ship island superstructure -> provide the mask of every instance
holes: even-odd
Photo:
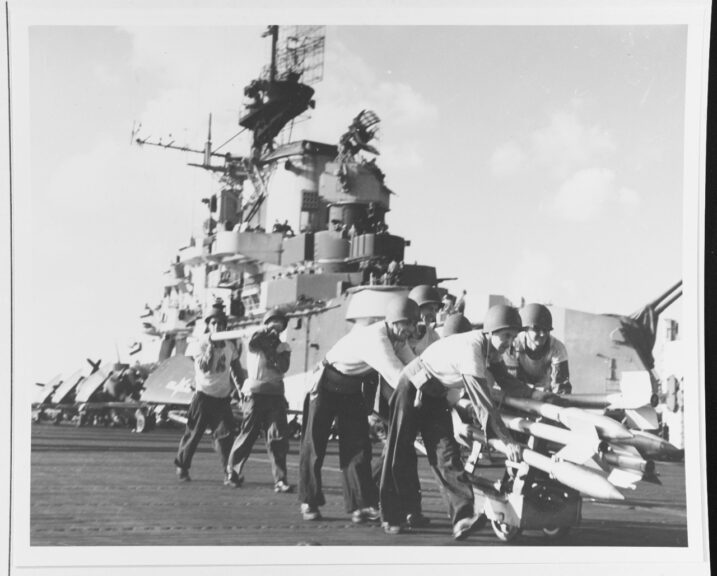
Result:
[[[220,301],[229,315],[229,330],[244,330],[247,337],[255,328],[265,310],[280,306],[292,317],[286,336],[294,351],[287,381],[295,377],[303,379],[325,352],[351,327],[347,320],[362,324],[382,316],[388,298],[420,284],[438,285],[435,267],[404,262],[407,239],[388,231],[386,220],[393,194],[375,160],[379,152],[373,144],[381,119],[371,110],[360,110],[336,145],[302,139],[278,145],[274,141],[283,128],[315,105],[310,83],[321,77],[324,35],[322,27],[269,27],[265,35],[272,39],[271,63],[261,76],[245,87],[245,105],[238,124],[253,134],[252,147],[246,157],[212,151],[210,116],[209,134],[203,151],[136,138],[137,143],[202,153],[203,162],[191,165],[220,173],[220,190],[201,201],[207,206],[201,237],[192,237],[188,245],[180,249],[165,276],[165,291],[160,305],[143,316],[145,332],[162,338],[158,361],[183,354],[193,331],[203,329],[202,312]]]

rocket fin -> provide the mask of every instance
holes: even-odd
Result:
[[[634,423],[636,428],[640,430],[654,430],[658,428],[659,424],[657,418],[657,414],[653,407],[648,404],[639,408],[626,410],[625,413],[631,422]]]
[[[611,443],[610,446],[613,451],[619,454],[622,454],[639,458],[643,458],[641,454],[635,447],[627,445],[621,444],[615,444]]]
[[[559,460],[567,461],[582,465],[591,461],[595,453],[594,448],[595,444],[579,441],[565,446],[555,454],[555,458]]]
[[[614,468],[608,476],[608,481],[615,486],[622,488],[636,489],[635,484],[642,479],[642,475],[637,473],[618,468]]]

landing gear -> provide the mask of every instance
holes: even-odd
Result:
[[[147,413],[141,409],[137,409],[135,412],[135,419],[136,423],[134,428],[135,432],[140,433],[148,432],[154,428],[156,423],[156,417],[153,412]]]

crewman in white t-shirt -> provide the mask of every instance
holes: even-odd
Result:
[[[371,445],[367,416],[372,407],[366,404],[361,388],[378,372],[393,389],[396,385],[404,365],[415,358],[407,342],[409,335],[413,333],[418,316],[418,305],[404,296],[390,301],[384,320],[364,327],[356,327],[341,339],[328,351],[322,364],[317,368],[315,383],[305,408],[300,461],[300,489],[301,513],[305,520],[321,519],[319,507],[326,504],[322,488],[321,469],[332,424],[336,418],[339,436],[339,458],[343,484],[346,511],[352,514],[352,521],[358,523],[379,519],[377,490],[371,476]]]
[[[549,333],[553,330],[551,312],[544,305],[532,303],[523,307],[520,311],[524,331],[518,334],[511,347],[504,355],[504,362],[509,371],[522,381],[538,389],[558,394],[568,394],[572,391],[568,363],[568,355],[565,345]]]
[[[515,308],[500,305],[489,308],[482,331],[473,330],[445,337],[432,344],[421,356],[405,367],[390,402],[390,418],[386,457],[380,486],[380,502],[386,534],[400,534],[407,512],[416,508],[416,500],[420,498],[420,490],[413,481],[417,464],[414,443],[417,432],[421,433],[431,466],[452,519],[454,539],[461,540],[485,518],[474,516],[474,499],[471,487],[462,481],[463,467],[459,447],[455,439],[447,393],[454,389],[465,389],[481,424],[508,446],[510,460],[519,460],[521,451],[500,418],[492,398],[491,384],[494,380],[512,396],[530,396],[533,390],[506,374],[500,355],[507,350],[522,327],[520,316]],[[499,376],[492,373],[494,367]]]
[[[194,357],[195,377],[195,392],[189,407],[185,432],[180,442],[175,462],[177,475],[180,481],[190,481],[189,471],[194,453],[206,429],[212,431],[222,462],[222,468],[226,471],[228,459],[234,436],[234,421],[230,403],[233,389],[232,378],[237,387],[241,377],[241,367],[239,363],[239,351],[232,341],[211,341],[212,334],[226,330],[227,318],[223,310],[223,305],[215,305],[205,319],[206,329],[204,336],[187,349],[187,355]],[[229,475],[225,475],[225,484]]]
[[[244,397],[242,427],[232,447],[227,468],[229,484],[235,487],[241,486],[244,479],[242,473],[256,440],[261,432],[265,433],[268,452],[270,456],[275,492],[280,493],[292,492],[292,488],[287,481],[286,457],[289,446],[289,433],[287,419],[288,405],[285,396],[283,376],[289,370],[291,352],[289,344],[280,340],[280,334],[287,328],[288,318],[281,309],[275,308],[264,314],[263,327],[253,334],[248,344],[247,361],[247,378],[244,382],[242,390]]]

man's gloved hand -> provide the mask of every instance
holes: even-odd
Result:
[[[510,461],[518,463],[522,460],[522,446],[516,442],[512,441],[505,442],[507,450],[507,454],[506,455]]]

